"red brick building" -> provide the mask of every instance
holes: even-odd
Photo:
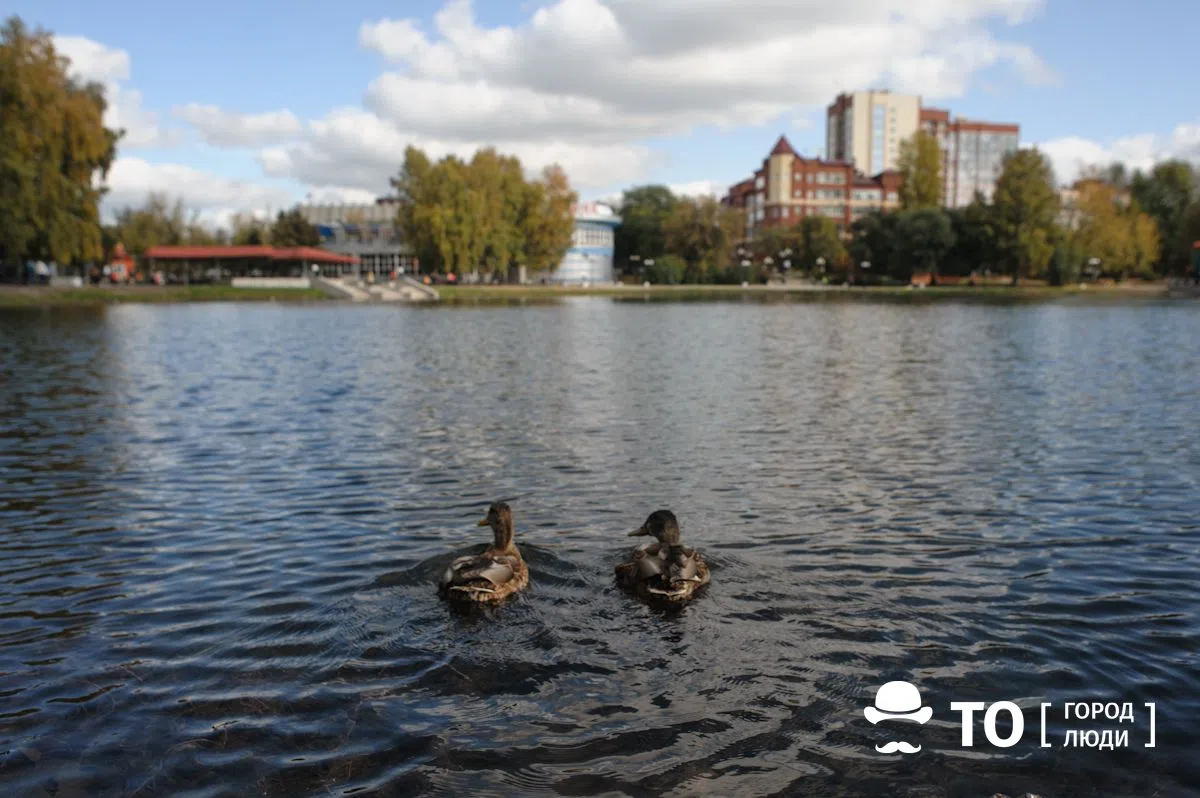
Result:
[[[833,219],[841,230],[845,230],[857,219],[874,211],[888,211],[899,207],[900,173],[888,170],[872,177],[859,174],[849,162],[806,158],[796,153],[785,136],[781,136],[776,145],[753,176],[730,187],[722,203],[741,209],[745,215],[746,238],[752,238],[755,230],[759,228],[794,225],[806,216],[822,216]]]

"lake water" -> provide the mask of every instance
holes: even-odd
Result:
[[[0,313],[0,793],[15,796],[475,795],[966,796],[1200,795],[1200,303],[1165,302],[1012,304],[817,302],[641,303],[592,298],[534,307],[406,308],[229,304]],[[681,613],[650,609],[613,588],[612,569],[633,541],[624,536],[660,506],[672,509],[713,566],[713,584]],[[510,498],[533,581],[527,593],[493,613],[457,613],[438,600],[432,584],[448,560],[488,538],[474,524],[494,498]],[[977,712],[973,748],[963,748],[955,701],[1008,701],[1023,708],[1024,738],[1008,749],[989,744]],[[929,723],[867,723],[863,710],[890,679],[912,682],[934,714]],[[1136,723],[1064,720],[1065,701],[1131,702]],[[1062,747],[1068,730],[1125,729],[1129,745],[1113,751]],[[895,733],[923,749],[912,755],[875,753]],[[1156,748],[1149,742],[1148,702],[1156,705]],[[1040,704],[1051,703],[1043,748]]]

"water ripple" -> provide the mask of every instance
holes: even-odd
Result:
[[[289,308],[271,305],[147,307],[0,314],[0,604],[0,786],[11,795],[777,795],[1200,795],[1193,720],[1200,715],[1200,634],[1196,587],[1200,438],[1193,414],[1200,374],[1200,318],[1192,304],[884,305],[845,303],[622,303],[599,299],[523,308]],[[962,748],[950,700],[1018,700],[1032,726],[1040,701],[1158,701],[1158,748],[1109,752],[1039,747],[1031,734],[1013,749]],[[674,611],[646,606],[614,589],[611,570],[627,550],[626,534],[654,508],[671,507],[714,568],[714,581],[696,603]],[[439,602],[431,586],[449,560],[482,544],[475,522],[492,498],[512,498],[533,580],[528,592],[502,607],[463,612]],[[900,763],[875,755],[876,732],[861,716],[881,682],[913,680],[936,715],[921,731],[922,755]]]

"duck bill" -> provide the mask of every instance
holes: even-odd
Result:
[[[490,520],[486,517],[477,522],[477,527],[485,527],[490,525],[489,521]]]
[[[644,525],[626,535],[632,537],[637,536],[649,536],[650,532],[645,525]]]

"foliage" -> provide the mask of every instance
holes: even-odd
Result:
[[[231,237],[231,243],[236,246],[262,246],[270,243],[270,228],[266,222],[253,217],[242,217],[235,221]]]
[[[278,247],[314,247],[320,245],[320,237],[316,227],[309,223],[300,210],[296,208],[288,211],[281,211],[272,226],[268,237],[272,245]]]
[[[888,276],[906,280],[910,279],[915,271],[928,272],[936,278],[940,265],[949,253],[955,242],[955,235],[950,217],[941,208],[923,208],[916,210],[904,211],[897,215],[894,224],[895,245],[892,252],[902,254],[892,257],[888,264]]]
[[[0,29],[0,263],[37,257],[68,264],[100,259],[103,254],[98,204],[104,190],[100,183],[111,166],[120,132],[107,129],[102,122],[106,106],[103,88],[98,84],[81,85],[68,76],[69,61],[56,53],[51,36],[42,30],[31,31],[14,15]]]
[[[920,130],[900,144],[899,169],[903,177],[900,193],[901,207],[906,210],[941,208],[943,193],[942,164],[942,150],[936,138],[925,130]]]
[[[835,222],[832,218],[808,216],[803,218],[799,224],[801,243],[797,249],[802,255],[802,259],[807,268],[814,270],[818,268],[818,260],[823,259],[827,271],[840,265],[847,255]]]
[[[1159,258],[1159,238],[1156,221],[1142,212],[1136,202],[1128,204],[1122,202],[1116,190],[1108,184],[1097,182],[1080,183],[1078,205],[1079,225],[1071,237],[1075,247],[1085,259],[1099,258],[1101,272],[1120,279],[1128,276],[1153,277],[1153,265]]]
[[[990,268],[996,262],[996,229],[992,209],[978,191],[972,202],[963,208],[952,209],[947,212],[954,235],[954,244],[945,257],[939,273],[966,276],[976,271]]]
[[[141,208],[127,207],[118,213],[114,230],[117,241],[122,244],[130,255],[139,258],[151,247],[164,245],[169,246],[184,244],[189,231],[183,203],[177,200],[173,203],[165,194],[151,193]]]
[[[732,252],[741,235],[743,222],[741,212],[722,205],[714,197],[710,197],[680,199],[664,223],[664,234],[667,248],[671,254],[677,254],[688,264],[683,280],[689,283],[708,282],[729,264]]]
[[[680,256],[671,254],[666,254],[644,261],[644,278],[651,283],[673,285],[683,283],[687,272],[688,266],[687,262]]]
[[[1135,173],[1130,184],[1132,198],[1157,224],[1162,244],[1158,267],[1160,274],[1178,273],[1186,269],[1190,261],[1193,239],[1186,226],[1191,206],[1200,199],[1197,189],[1197,176],[1191,165],[1182,161],[1175,160],[1158,163],[1149,174]]]
[[[1011,276],[1015,285],[1022,276],[1035,276],[1047,266],[1052,255],[1059,198],[1054,188],[1052,169],[1047,159],[1037,149],[1021,149],[1006,157],[1002,173],[996,184],[993,201],[997,261]]]
[[[646,185],[624,191],[620,205],[621,224],[616,231],[614,260],[618,264],[627,269],[634,255],[641,260],[658,258],[666,252],[665,223],[680,200],[664,185]]]
[[[884,274],[890,274],[902,267],[900,263],[903,259],[902,253],[897,253],[897,238],[896,231],[897,215],[872,212],[855,221],[851,227],[852,238],[849,247],[849,257],[854,264],[869,262],[873,271]]]
[[[401,172],[391,181],[401,199],[398,223],[420,260],[423,270],[444,273],[466,273],[481,270],[504,274],[517,265],[526,265],[535,270],[555,268],[569,247],[574,227],[572,208],[577,198],[561,168],[552,166],[545,169],[538,180],[526,181],[518,159],[500,155],[490,148],[478,151],[469,163],[453,155],[434,163],[420,149],[407,147]]]

